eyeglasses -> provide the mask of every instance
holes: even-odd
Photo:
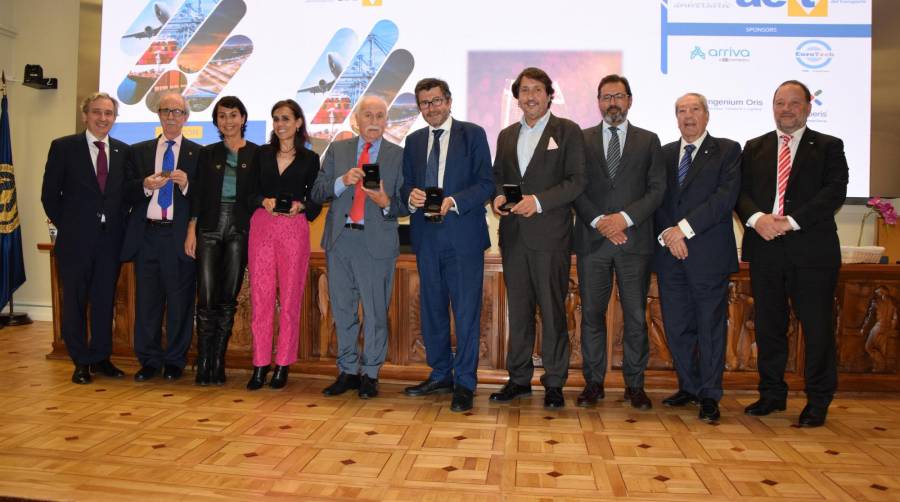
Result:
[[[441,106],[445,101],[445,97],[436,97],[428,101],[419,101],[418,104],[421,109],[426,109],[432,107],[432,106],[437,107]]]
[[[158,111],[159,115],[163,116],[167,116],[170,114],[177,118],[183,117],[186,113],[184,110],[180,109],[160,108]]]
[[[607,102],[614,100],[618,101],[622,101],[626,99],[628,95],[624,93],[617,93],[615,94],[605,94],[599,97],[602,101]]]

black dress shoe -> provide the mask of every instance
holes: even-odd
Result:
[[[360,388],[360,376],[358,375],[346,373],[341,373],[333,384],[323,389],[322,393],[326,396],[337,396],[342,394],[349,390],[355,390]]]
[[[799,425],[802,427],[819,427],[824,425],[827,415],[827,407],[823,407],[807,404],[802,411],[799,418]]]
[[[544,407],[548,409],[554,409],[563,408],[565,404],[564,396],[561,387],[545,387]]]
[[[530,384],[526,386],[522,385],[519,385],[510,381],[502,387],[499,392],[491,393],[489,400],[495,402],[509,402],[515,399],[526,396],[530,396],[532,392]]]
[[[101,361],[90,365],[90,373],[99,373],[105,376],[116,378],[122,377],[126,374],[111,363],[111,362],[108,358]]]
[[[652,408],[652,402],[646,394],[643,388],[626,388],[625,393],[625,400],[630,401],[631,407],[642,410],[648,410]]]
[[[701,403],[697,396],[686,391],[682,390],[678,390],[678,392],[662,400],[663,405],[671,407],[681,407],[689,404],[696,405]]]
[[[73,383],[78,384],[88,384],[92,382],[92,378],[89,369],[89,365],[76,365],[71,379]]]
[[[463,412],[473,409],[473,403],[474,393],[473,391],[461,386],[456,386],[453,391],[453,396],[450,409],[454,412]]]
[[[603,385],[595,382],[590,382],[585,387],[581,393],[577,398],[576,405],[582,407],[591,407],[597,404],[597,401],[604,398],[605,396]]]
[[[159,370],[157,367],[151,366],[142,366],[140,370],[134,375],[134,381],[141,382],[149,380],[155,377]]]
[[[700,403],[699,419],[708,422],[718,421],[720,418],[720,411],[716,400],[709,398],[703,398]]]
[[[267,365],[265,366],[255,366],[251,377],[246,386],[247,390],[253,391],[258,390],[265,385],[267,375],[271,367]]]
[[[443,394],[453,392],[453,381],[445,381],[441,382],[432,380],[426,380],[414,386],[406,387],[403,392],[408,396],[416,397],[434,394]]]
[[[378,387],[377,389],[378,380],[370,378],[366,375],[361,375],[358,393],[359,398],[364,399],[376,398],[378,394]]]
[[[270,388],[276,389],[280,389],[286,386],[289,369],[289,366],[276,365],[271,379],[269,383]]]
[[[177,380],[181,377],[183,373],[183,369],[179,367],[174,365],[166,364],[163,371],[163,376],[166,380],[171,381]]]
[[[775,411],[784,411],[786,408],[786,400],[780,399],[782,400],[766,398],[760,398],[759,400],[746,407],[744,411],[746,415],[757,416],[765,416]]]

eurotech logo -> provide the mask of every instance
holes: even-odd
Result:
[[[753,7],[782,8],[787,4],[788,16],[793,17],[824,17],[828,16],[828,0],[736,0],[736,4],[740,7]]]
[[[807,40],[798,45],[795,51],[795,57],[799,64],[804,67],[811,70],[818,70],[822,69],[831,63],[835,55],[831,47],[825,42],[821,40]]]

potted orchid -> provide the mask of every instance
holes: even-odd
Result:
[[[874,197],[869,199],[866,205],[870,208],[863,217],[861,223],[860,232],[858,237],[857,246],[861,245],[862,234],[865,223],[869,216],[876,214],[884,220],[885,224],[890,225],[895,225],[897,221],[897,214],[895,208],[891,202],[880,197]]]

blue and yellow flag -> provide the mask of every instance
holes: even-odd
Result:
[[[17,206],[16,188],[13,168],[12,151],[8,111],[8,103],[4,84],[0,114],[0,308],[4,307],[9,302],[14,291],[25,282],[25,272],[22,247],[21,230]]]

